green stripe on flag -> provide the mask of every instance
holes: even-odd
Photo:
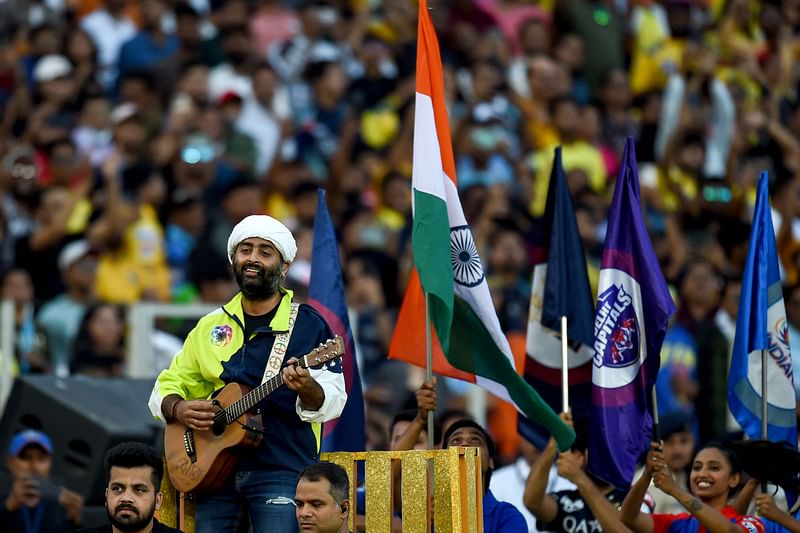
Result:
[[[446,204],[443,198],[414,189],[414,213],[412,233],[412,245],[414,260],[423,289],[429,296],[429,312],[432,324],[435,328],[444,354],[448,351],[448,333],[451,328],[452,320],[454,289],[453,274],[450,255],[450,229]],[[448,179],[442,175],[438,179]]]
[[[448,361],[455,367],[493,381],[505,387],[510,397],[527,417],[543,425],[556,440],[560,451],[567,450],[575,440],[575,431],[567,426],[531,386],[517,373],[506,355],[493,340],[482,321],[465,301],[456,296],[454,300],[453,323],[450,338],[450,350],[446,352]]]

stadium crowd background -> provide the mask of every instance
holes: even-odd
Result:
[[[297,1],[252,0],[106,0],[0,1],[0,295],[17,303],[16,372],[120,376],[125,370],[126,307],[143,301],[221,303],[236,291],[224,251],[230,229],[247,214],[267,213],[289,224],[300,246],[287,283],[302,295],[307,285],[317,187],[326,187],[341,246],[348,303],[354,318],[367,406],[368,449],[388,449],[388,422],[399,409],[412,406],[421,374],[385,357],[410,266],[410,196],[417,6],[409,0]],[[774,223],[779,245],[792,346],[800,355],[800,110],[797,61],[800,50],[800,0],[689,0],[435,0],[429,3],[440,39],[461,199],[481,255],[503,329],[515,340],[525,339],[530,294],[532,233],[543,210],[554,147],[560,143],[594,288],[604,236],[606,215],[625,137],[635,135],[647,228],[679,308],[665,342],[658,386],[660,410],[693,416],[701,442],[736,429],[726,410],[726,376],[758,172],[769,171]],[[513,413],[490,399],[488,420],[503,462],[512,461],[519,445]],[[440,408],[464,408],[465,384],[439,379]],[[166,320],[165,349],[180,345],[181,327]]]

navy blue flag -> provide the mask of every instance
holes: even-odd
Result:
[[[589,458],[588,468],[595,476],[626,492],[630,487],[638,458],[648,448],[652,430],[651,393],[660,365],[660,351],[670,317],[675,308],[646,230],[641,210],[638,172],[633,138],[629,137],[626,143],[608,219],[608,226],[601,263],[594,328],[594,349],[592,379],[592,415],[590,419]]]
[[[309,302],[324,318],[335,334],[343,338],[346,350],[342,362],[348,399],[340,418],[324,423],[321,451],[365,451],[365,424],[364,405],[359,374],[352,335],[348,317],[337,241],[333,225],[326,205],[325,192],[321,188],[318,192],[318,202],[313,231],[313,242],[309,294]]]
[[[561,353],[561,316],[567,316],[569,347],[568,353],[570,406],[575,422],[584,421],[589,417],[591,385],[591,367],[593,336],[594,309],[584,252],[577,225],[573,205],[561,159],[561,146],[555,150],[544,216],[541,220],[539,242],[534,243],[536,254],[532,285],[532,292],[527,335],[525,379],[556,412],[562,412]],[[543,448],[549,436],[546,428],[520,416],[519,429],[521,434],[539,448]]]
[[[774,230],[772,224],[768,188],[768,175],[764,171],[760,177],[747,259],[742,284],[731,363],[728,379],[728,398],[730,410],[749,438],[776,441],[788,441],[793,447],[797,444],[796,406],[788,328],[783,298]],[[762,374],[765,370],[767,377],[767,435],[762,435]],[[762,349],[767,351],[767,367],[762,369]]]

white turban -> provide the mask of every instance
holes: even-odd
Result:
[[[236,247],[244,240],[254,237],[261,238],[272,243],[279,252],[284,260],[290,262],[294,260],[297,250],[296,242],[290,230],[278,220],[267,215],[250,215],[237,224],[232,231],[227,244],[229,261],[233,263]]]

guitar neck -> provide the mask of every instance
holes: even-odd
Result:
[[[261,401],[283,385],[282,371],[250,391],[237,401],[230,405],[226,410],[228,414],[227,421],[229,423],[238,418],[251,409]],[[302,368],[307,368],[307,362],[305,356],[298,362],[298,366]]]
[[[243,415],[265,398],[283,385],[282,372],[279,372],[243,396],[225,409],[225,421],[228,425]],[[322,364],[340,357],[345,353],[344,339],[338,335],[330,339],[299,359],[297,366],[304,369]]]

